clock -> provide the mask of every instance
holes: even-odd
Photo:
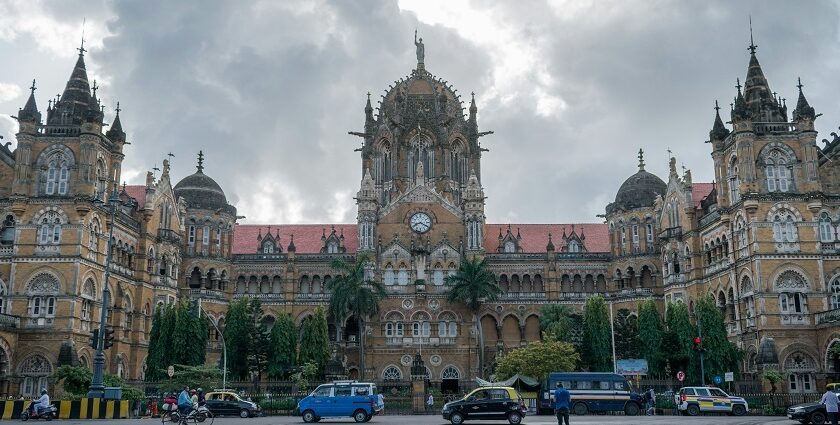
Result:
[[[423,212],[418,212],[411,216],[409,224],[412,230],[418,233],[424,233],[431,229],[432,222],[431,217],[427,214]]]

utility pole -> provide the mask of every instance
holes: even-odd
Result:
[[[612,349],[612,355],[613,359],[614,373],[617,373],[617,363],[616,352],[615,337],[614,326],[613,309],[613,305],[612,301],[609,302],[610,322],[611,337]]]
[[[701,382],[701,386],[705,386],[704,363],[704,349],[702,345],[702,329],[700,315],[701,314],[697,313],[697,318],[698,336],[701,342],[699,347],[700,367]]]
[[[110,225],[107,248],[104,276],[103,291],[99,329],[98,333],[99,337],[96,343],[96,350],[94,359],[92,379],[87,396],[89,398],[104,398],[104,366],[105,360],[104,347],[106,334],[108,315],[108,307],[110,303],[110,295],[109,285],[110,269],[112,258],[113,235],[115,224],[115,218],[119,197],[117,190],[117,184],[115,180],[113,192],[108,200],[110,207]],[[96,204],[103,201],[96,200]]]

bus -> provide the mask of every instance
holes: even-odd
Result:
[[[563,386],[570,392],[571,398],[570,411],[577,415],[585,415],[589,413],[616,411],[621,411],[630,416],[639,415],[644,405],[644,400],[638,393],[634,392],[631,385],[623,376],[612,373],[584,372],[552,372],[549,376],[540,394],[540,409],[545,412],[553,412],[553,402],[552,398],[557,382],[562,382]]]

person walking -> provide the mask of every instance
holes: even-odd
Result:
[[[569,416],[571,396],[568,390],[564,388],[562,382],[558,381],[556,384],[556,389],[553,394],[555,413],[558,421],[558,425],[564,425],[563,422],[565,422],[565,425],[569,425]]]
[[[829,385],[826,386],[826,391],[823,395],[820,402],[821,404],[825,405],[827,415],[830,420],[832,425],[838,425],[838,409],[840,402],[836,393],[831,389],[833,388]]]
[[[653,388],[649,388],[649,389],[646,393],[646,415],[650,416],[655,415],[655,408],[656,396],[655,392]]]
[[[433,395],[430,393],[426,402],[428,412],[433,410],[434,400]]]

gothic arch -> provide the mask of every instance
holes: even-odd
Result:
[[[61,282],[58,276],[50,270],[45,270],[41,270],[36,272],[29,278],[25,287],[25,295],[32,295],[43,294],[50,295],[56,295],[61,293]]]
[[[808,291],[812,286],[806,272],[800,267],[792,263],[787,263],[778,267],[772,276],[770,282],[772,282],[772,288],[779,292],[783,290],[789,290],[801,288],[803,290]]]
[[[766,222],[772,222],[774,218],[777,214],[782,214],[788,212],[795,217],[795,222],[802,222],[803,218],[801,213],[798,209],[786,202],[780,202],[773,205],[768,211],[766,217]]]
[[[783,370],[787,370],[787,363],[792,360],[791,357],[798,353],[802,353],[804,360],[813,365],[813,371],[819,370],[819,366],[816,359],[820,357],[811,346],[798,342],[794,342],[785,347],[779,354],[780,363],[783,367]]]

